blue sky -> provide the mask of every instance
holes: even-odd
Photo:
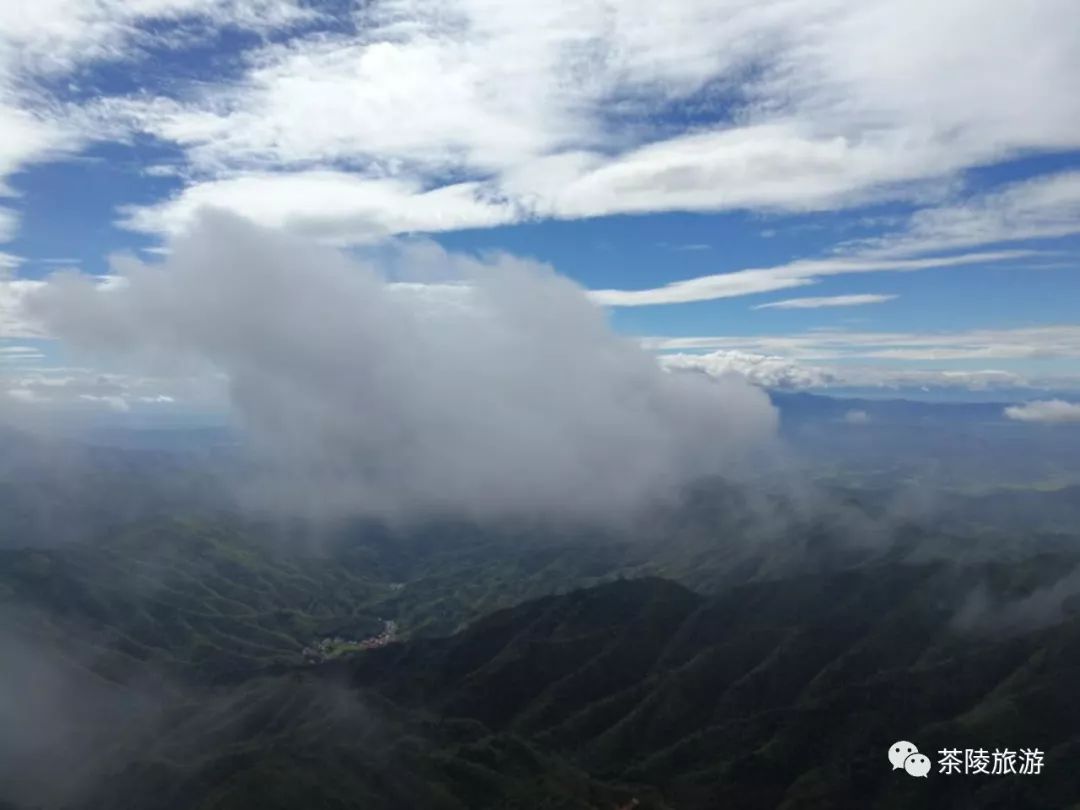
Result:
[[[70,379],[71,396],[108,407],[177,400],[76,356],[22,311],[22,295],[63,271],[110,277],[119,253],[157,262],[207,205],[369,258],[387,245],[432,240],[452,253],[505,253],[545,262],[583,287],[622,334],[641,339],[667,365],[744,374],[759,385],[833,391],[1025,393],[1080,391],[1080,101],[1073,86],[1080,71],[1080,7],[1063,0],[1021,9],[1006,1],[724,2],[689,0],[664,4],[565,0],[534,9],[483,0],[379,0],[363,4],[277,0],[45,0],[33,21],[7,7],[0,15],[0,267],[0,386],[25,401],[55,399]]]

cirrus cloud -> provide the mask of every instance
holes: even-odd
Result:
[[[857,294],[823,297],[813,297],[789,299],[758,305],[753,309],[810,309],[855,306],[859,306],[886,302],[896,299],[897,295],[881,294]]]
[[[904,259],[838,256],[822,259],[802,259],[778,266],[746,269],[697,277],[669,283],[661,287],[644,289],[607,289],[590,291],[590,297],[599,304],[620,307],[645,306],[721,299],[793,288],[816,284],[822,277],[871,272],[905,272],[936,268],[1000,262],[1030,255],[1024,251],[998,251],[973,253],[939,257]]]
[[[182,209],[193,196],[228,205],[222,182],[273,182],[267,175],[282,170],[306,193],[283,198],[281,217],[342,243],[384,226],[377,212],[363,211],[376,222],[343,221],[331,199],[322,204],[305,172],[347,171],[370,183],[391,180],[424,207],[438,189],[472,183],[481,199],[507,200],[510,216],[571,218],[677,210],[824,210],[880,199],[918,199],[926,188],[965,169],[1033,151],[1080,147],[1080,107],[1070,81],[1080,70],[1072,29],[1080,11],[1066,0],[1052,0],[1020,9],[1010,2],[953,2],[946,10],[928,0],[851,3],[804,0],[682,0],[660,6],[635,0],[561,0],[530,7],[479,0],[376,0],[316,31],[277,40],[242,54],[240,76],[121,98],[99,99],[91,106],[98,119],[181,147],[193,182],[172,204]],[[128,223],[175,232],[181,218],[157,204],[145,215],[129,211]],[[1038,57],[1016,43],[1039,42]],[[448,204],[444,221],[456,222]]]

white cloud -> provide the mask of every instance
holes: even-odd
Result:
[[[36,0],[32,13],[17,3],[0,3],[0,38],[6,46],[0,69],[9,73],[63,75],[90,61],[126,59],[131,56],[130,46],[153,40],[155,35],[140,27],[147,22],[198,21],[217,27],[237,26],[255,30],[278,28],[311,16],[300,4],[286,0],[95,0]]]
[[[6,391],[7,396],[11,399],[17,402],[27,404],[34,403],[39,401],[36,394],[28,389],[15,388],[11,388]]]
[[[846,412],[843,416],[843,421],[848,424],[857,425],[862,425],[870,422],[870,415],[864,410],[853,409]]]
[[[1080,423],[1080,403],[1072,403],[1056,399],[1029,402],[1022,405],[1007,407],[1004,412],[1008,418],[1019,421],[1055,424],[1064,423]]]
[[[1080,65],[1074,34],[1080,7],[1070,0],[1018,5],[1007,0],[866,0],[860,4],[835,0],[563,0],[527,5],[486,0],[374,0],[355,10],[356,29],[336,24],[294,37],[284,29],[319,20],[308,3],[274,0],[40,0],[31,16],[17,2],[0,5],[0,196],[12,194],[4,181],[27,166],[102,139],[148,133],[181,147],[185,159],[169,169],[184,186],[172,197],[121,211],[126,227],[153,234],[179,234],[203,207],[217,207],[335,244],[359,244],[397,233],[495,226],[545,217],[568,218],[678,210],[816,211],[894,198],[925,202],[927,191],[955,190],[955,172],[1027,154],[1080,147],[1080,98],[1073,87]],[[1065,172],[919,210],[905,230],[842,255],[685,279],[654,289],[592,291],[593,301],[610,306],[664,304],[799,289],[836,274],[918,270],[1025,258],[1024,250],[913,258],[928,252],[1075,233],[1080,219],[1080,173]],[[681,339],[729,354],[702,363],[785,386],[852,376],[838,367],[789,368],[792,360],[985,361],[1077,357],[1073,326],[1039,330],[986,330],[952,334],[821,332],[815,334]],[[81,70],[94,61],[132,59],[149,44],[185,47],[184,36],[230,26],[274,34],[237,58],[240,76],[217,83],[178,80],[123,98],[99,98],[79,106],[48,89],[82,81]],[[44,334],[21,304],[39,282],[0,279],[0,336],[33,337]],[[783,309],[872,302],[887,296],[790,298],[761,306]],[[912,372],[980,385],[1010,372],[990,369]],[[15,235],[18,199],[0,205],[0,241]],[[18,265],[18,257],[0,253],[0,269]],[[184,21],[187,33],[166,33],[175,21]],[[887,379],[879,370],[862,372],[866,379]]]
[[[918,361],[963,360],[1080,359],[1080,326],[1063,325],[1008,329],[980,329],[950,332],[859,332],[830,329],[777,335],[682,337],[673,338],[655,337],[643,339],[646,346],[658,351],[679,351],[716,349],[754,352],[804,360],[831,360],[843,358],[869,358]]]
[[[773,210],[816,210],[840,207],[866,200],[875,189],[930,174],[925,155],[900,153],[884,144],[852,140],[843,136],[815,136],[793,121],[732,127],[710,132],[692,133],[657,141],[606,160],[593,154],[561,155],[528,164],[506,178],[503,185],[511,194],[537,199],[537,210],[542,215],[569,218],[662,211],[716,211],[745,208]]]
[[[670,495],[701,475],[737,475],[776,428],[776,414],[763,394],[739,380],[714,381],[662,372],[651,355],[611,330],[604,316],[573,283],[541,265],[501,255],[482,260],[445,253],[432,244],[400,261],[420,264],[415,275],[445,279],[433,290],[388,283],[382,267],[353,261],[344,254],[219,214],[205,216],[160,266],[129,262],[122,270],[128,283],[103,286],[71,274],[53,281],[32,300],[33,309],[70,348],[121,355],[148,354],[165,368],[191,362],[220,372],[227,380],[229,401],[272,479],[264,482],[274,508],[339,513],[366,510],[391,516],[449,512],[480,516],[534,514],[610,519]],[[103,398],[121,393],[101,390],[80,393]]]
[[[0,339],[50,338],[51,336],[40,321],[28,308],[27,303],[34,293],[45,288],[48,282],[40,279],[27,279],[17,278],[5,280],[0,277]],[[88,280],[103,290],[122,286],[125,282],[124,277],[114,274],[99,276],[87,276]],[[63,268],[58,272],[62,274],[78,272],[68,268]]]
[[[0,279],[0,338],[32,338],[45,336],[39,325],[25,311],[24,304],[29,294],[42,286],[43,282],[23,279],[7,280]]]
[[[714,377],[733,375],[745,378],[753,384],[769,388],[792,389],[826,387],[836,382],[836,376],[824,369],[800,364],[779,356],[763,355],[739,351],[717,351],[706,354],[669,354],[658,357],[661,365],[669,370],[678,371],[700,371]]]
[[[0,55],[0,132],[4,133],[0,141],[0,197],[15,195],[8,183],[10,176],[29,163],[44,160],[66,150],[74,148],[82,141],[70,122],[66,122],[53,111],[44,111],[21,109],[20,101],[5,83],[10,80],[4,73],[4,59]],[[13,237],[18,224],[17,213],[6,207],[0,214],[0,241],[7,241]],[[3,34],[0,34],[0,49],[3,49]]]
[[[38,348],[30,346],[17,346],[0,346],[0,363],[7,362],[25,362],[41,360],[46,357]]]
[[[564,152],[522,160],[495,173],[474,165],[480,180],[444,185],[430,182],[420,168],[387,173],[386,160],[422,160],[420,155],[398,158],[365,154],[365,173],[329,172],[325,170],[227,173],[223,179],[200,181],[186,188],[178,197],[152,206],[129,208],[125,224],[137,230],[158,233],[178,233],[198,205],[213,205],[249,216],[245,201],[257,204],[263,193],[276,202],[277,220],[300,225],[306,233],[322,232],[330,242],[367,241],[372,233],[430,230],[482,227],[537,218],[571,219],[625,213],[687,210],[706,211],[745,208],[825,209],[853,201],[873,183],[904,180],[903,165],[888,152],[866,154],[840,140],[812,141],[773,125],[675,137],[611,158],[589,152]],[[422,158],[425,166],[452,169],[459,152],[441,147]],[[880,162],[873,180],[852,181],[863,162]],[[343,219],[335,202],[347,190],[352,218]],[[304,155],[281,165],[330,161]],[[209,142],[217,154],[229,140],[224,136]],[[423,212],[416,218],[399,214],[415,208]],[[490,149],[477,146],[478,153],[491,157]],[[371,199],[390,209],[386,215]],[[330,194],[319,192],[330,185]]]
[[[133,49],[162,39],[142,26],[150,22],[197,22],[212,27],[239,26],[256,30],[275,29],[312,16],[292,0],[79,0],[36,0],[30,10],[23,2],[0,2],[0,155],[0,197],[15,195],[8,182],[13,174],[28,165],[78,150],[92,140],[124,135],[118,124],[86,111],[58,97],[48,84],[65,78],[77,81],[79,68],[98,60],[119,60],[133,57]],[[12,237],[17,220],[0,210],[0,241]]]
[[[757,386],[778,389],[879,388],[899,389],[940,388],[982,390],[1004,388],[1030,387],[1032,382],[1023,376],[1009,371],[993,369],[971,370],[910,369],[869,365],[839,364],[824,365],[778,355],[760,354],[743,350],[730,349],[703,353],[673,353],[658,356],[661,365],[670,370],[702,372],[714,377],[741,376]],[[1069,379],[1067,384],[1074,386],[1080,384],[1080,379]]]
[[[804,286],[816,283],[821,277],[857,273],[895,271],[910,271],[1004,261],[1029,255],[1022,251],[998,251],[929,258],[901,259],[874,257],[834,257],[810,260],[804,259],[773,267],[747,269],[704,276],[673,282],[658,288],[631,290],[590,290],[590,297],[599,304],[609,306],[642,306],[700,301],[734,297]]]
[[[548,66],[507,61],[498,66],[492,62],[500,56],[474,40],[420,33],[402,42],[374,28],[359,39],[318,37],[270,47],[253,57],[251,69],[241,85],[213,88],[201,103],[187,104],[161,99],[112,103],[101,111],[128,117],[135,125],[189,148],[194,167],[206,170],[298,167],[363,162],[394,171],[394,162],[430,172],[465,167],[490,170],[514,164],[557,146],[559,121],[542,119],[545,113],[557,113]],[[568,129],[577,124],[562,117]]]
[[[213,181],[186,188],[177,198],[154,206],[127,209],[125,225],[137,231],[175,233],[190,225],[204,207],[232,211],[267,227],[281,227],[332,243],[362,243],[409,231],[442,231],[476,227],[489,227],[514,221],[519,217],[512,203],[486,196],[483,188],[473,183],[459,183],[427,191],[408,181],[389,179],[368,179],[342,172],[319,171],[290,174],[260,174]]]
[[[496,202],[500,217],[582,217],[664,210],[819,210],[887,197],[912,197],[927,182],[1016,154],[1080,147],[1080,104],[1071,84],[1080,68],[1074,33],[1080,10],[1071,0],[1050,0],[1021,7],[1006,0],[955,0],[946,9],[931,0],[844,2],[837,0],[684,0],[660,5],[642,0],[563,0],[527,5],[477,0],[375,0],[358,11],[357,34],[321,33],[264,46],[247,55],[247,72],[235,83],[183,87],[174,97],[110,99],[94,106],[99,117],[183,146],[198,180],[171,205],[129,214],[131,224],[163,231],[178,228],[190,199],[227,196],[220,183],[240,180],[272,186],[271,171],[287,170],[299,195],[281,198],[278,217],[343,243],[387,228],[383,218],[360,205],[348,221],[303,178],[306,171],[356,171],[363,182],[394,181],[394,198],[406,206],[448,185]],[[445,215],[444,227],[468,227],[486,217]],[[695,125],[674,125],[671,111],[690,112]]]
[[[222,409],[224,400],[221,382],[206,374],[195,376],[174,373],[168,376],[127,373],[106,373],[87,367],[27,367],[20,365],[0,369],[0,394],[25,405],[34,405],[32,413],[95,411],[103,408],[124,413],[143,407],[167,407],[175,404],[189,411]]]
[[[897,295],[885,294],[857,294],[823,297],[813,297],[789,299],[758,305],[753,309],[810,309],[836,307],[858,306],[885,302],[896,299]]]
[[[922,253],[1031,239],[1060,237],[1080,233],[1080,171],[1069,171],[1014,183],[993,192],[975,195],[957,203],[921,209],[914,214],[904,231],[860,244],[860,250],[890,255]]]

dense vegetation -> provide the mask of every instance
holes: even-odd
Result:
[[[156,712],[153,723],[135,724],[80,792],[74,807],[204,808],[559,807],[616,809],[636,798],[640,807],[992,807],[1025,808],[1068,807],[1080,793],[1080,778],[1072,764],[1080,747],[1080,706],[1073,689],[1080,666],[1080,617],[1069,607],[1040,623],[994,625],[995,608],[985,607],[982,625],[968,611],[971,594],[984,589],[992,606],[1016,604],[1040,585],[1051,584],[1077,560],[1041,556],[1020,567],[933,564],[878,567],[747,585],[708,599],[660,578],[625,580],[530,602],[494,613],[453,637],[396,644],[336,662],[179,696]],[[884,754],[895,738],[913,739],[927,752],[949,747],[1039,746],[1047,755],[1040,777],[944,777],[916,780],[890,770]]]
[[[641,575],[640,548],[546,545],[460,532],[436,554],[424,532],[386,548],[381,535],[303,554],[219,525],[173,520],[143,524],[105,542],[51,550],[2,552],[0,577],[7,606],[5,630],[20,636],[29,657],[51,648],[63,660],[62,688],[76,698],[56,734],[2,775],[18,807],[137,808],[624,807],[794,807],[1066,807],[1080,792],[1072,762],[1080,748],[1080,705],[1072,691],[1080,666],[1080,620],[1069,583],[1080,557],[1058,550],[1009,561],[920,561],[919,544],[873,556],[836,557],[837,570],[776,574],[775,549],[748,567],[745,554],[736,565],[751,580],[704,596],[668,580]],[[1037,746],[1047,753],[1045,773],[1037,778],[915,780],[890,772],[883,751],[901,736],[934,751],[943,747]],[[470,599],[481,610],[577,579],[608,582],[494,611],[451,637],[412,632],[411,640],[317,665],[305,665],[297,652],[310,636],[351,626],[358,633],[390,614],[425,630],[468,620]],[[721,570],[730,556],[699,549],[683,568]],[[669,564],[690,549],[689,535],[668,550]]]
[[[894,487],[818,488],[812,501],[763,484],[748,491],[714,481],[632,526],[600,530],[540,524],[484,527],[448,520],[396,527],[361,521],[315,528],[238,516],[193,484],[189,466],[164,469],[146,457],[116,461],[51,519],[27,498],[42,477],[0,476],[0,491],[17,515],[0,547],[0,809],[5,810],[379,808],[680,808],[1079,808],[1080,702],[1073,690],[1080,671],[1080,616],[1075,489],[1030,487],[951,495],[930,514],[897,508]],[[899,738],[913,740],[936,761],[939,748],[1039,747],[1047,760],[1041,776],[912,778],[890,769],[884,753]],[[389,618],[398,627],[397,640],[382,648],[311,661],[302,652],[318,638],[371,638]],[[113,485],[136,493],[125,511],[98,502]],[[80,514],[79,532],[54,538],[50,528]]]

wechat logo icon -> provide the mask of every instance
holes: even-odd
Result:
[[[894,769],[903,769],[909,776],[926,778],[931,767],[929,758],[919,752],[915,744],[905,741],[898,741],[889,748],[888,758]]]

